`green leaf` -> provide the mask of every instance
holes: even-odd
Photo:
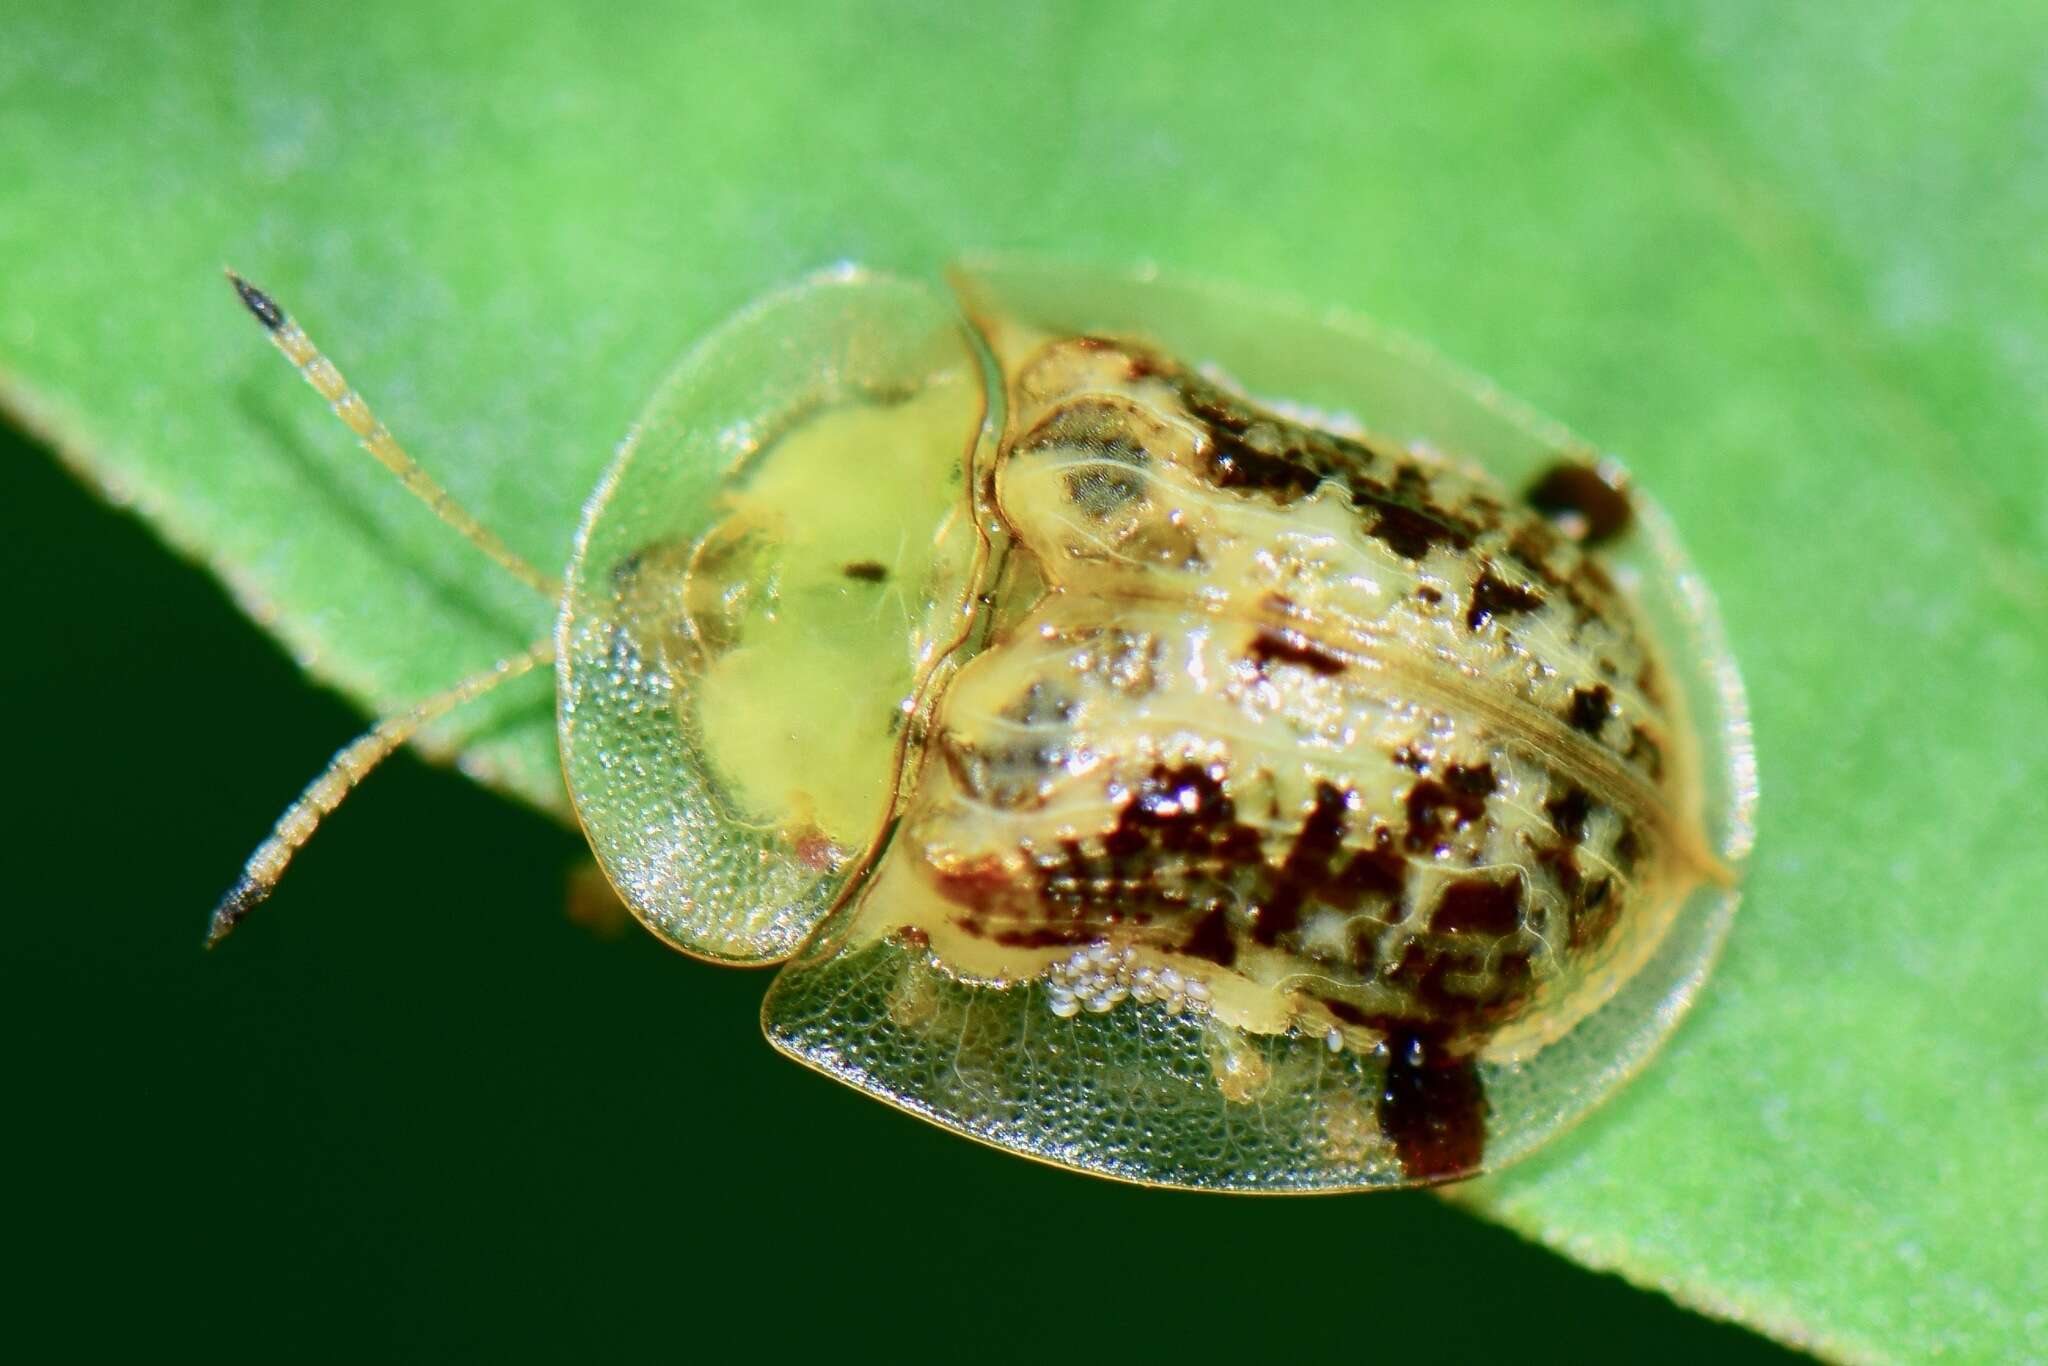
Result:
[[[1538,1157],[1457,1197],[1571,1254],[1793,1342],[1845,1357],[2005,1359],[2047,1353],[2048,1081],[2039,965],[2048,950],[2048,469],[2039,396],[2048,377],[2048,137],[2038,75],[2048,24],[2041,6],[1461,5],[1272,13],[1257,5],[646,9],[520,3],[420,22],[413,7],[16,7],[0,59],[0,194],[0,401],[75,467],[214,570],[315,675],[386,711],[515,651],[546,626],[548,608],[444,531],[350,445],[235,306],[217,272],[225,260],[277,293],[458,497],[534,561],[560,564],[582,499],[636,409],[683,345],[762,289],[837,257],[922,272],[965,247],[1032,248],[1108,264],[1137,258],[1359,309],[1421,336],[1621,453],[1670,510],[1720,601],[1752,691],[1763,780],[1760,851],[1726,960],[1671,1048],[1622,1098]],[[512,794],[562,810],[544,686],[465,713],[436,743]]]

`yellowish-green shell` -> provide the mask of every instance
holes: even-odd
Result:
[[[1657,512],[1582,444],[1399,341],[1229,293],[1014,263],[979,262],[938,288],[844,269],[750,308],[692,354],[657,397],[586,510],[560,629],[561,735],[571,789],[600,861],[637,915],[680,949],[728,962],[787,962],[763,1010],[769,1038],[802,1061],[936,1122],[1034,1157],[1128,1180],[1238,1190],[1342,1189],[1453,1180],[1513,1159],[1575,1119],[1642,1063],[1689,1001],[1730,922],[1753,785],[1739,690],[1701,590]]]

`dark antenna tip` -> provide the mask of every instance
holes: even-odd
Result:
[[[272,887],[244,877],[224,897],[212,914],[205,943],[207,949],[213,949],[259,904],[269,896]]]
[[[256,319],[268,330],[275,331],[285,323],[285,314],[276,302],[262,290],[249,282],[228,267],[225,272],[242,302]]]

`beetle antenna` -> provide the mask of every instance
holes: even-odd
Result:
[[[289,807],[245,865],[243,875],[217,906],[211,918],[206,944],[211,949],[273,891],[296,852],[309,840],[323,819],[331,814],[357,783],[426,724],[553,659],[554,643],[548,636],[517,656],[511,657],[396,716],[386,718],[338,752],[322,772]]]
[[[405,488],[425,503],[439,519],[463,536],[493,561],[552,602],[560,599],[561,584],[526,561],[464,508],[406,452],[339,371],[270,295],[228,268],[226,274],[245,307],[263,325],[274,344],[324,399],[370,454],[400,479]]]

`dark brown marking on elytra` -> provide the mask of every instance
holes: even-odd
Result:
[[[1033,855],[1030,876],[1021,885],[992,860],[937,875],[939,893],[999,924],[969,930],[1008,944],[1084,942],[1106,925],[1169,923],[1191,927],[1184,950],[1228,967],[1237,951],[1225,907],[1248,870],[1264,870],[1260,831],[1240,820],[1218,774],[1199,766],[1157,766],[1127,797],[1114,826],[1093,849],[1074,839]]]
[[[1180,398],[1190,413],[1209,426],[1234,435],[1241,435],[1250,430],[1259,417],[1250,404],[1197,377],[1177,370],[1174,374]]]
[[[1392,830],[1376,824],[1367,848],[1344,849],[1350,799],[1341,788],[1322,782],[1277,867],[1264,857],[1265,825],[1242,821],[1218,771],[1194,765],[1157,767],[1127,795],[1114,827],[1098,841],[1068,840],[1030,853],[1027,871],[1015,874],[993,857],[933,872],[938,893],[971,913],[959,922],[967,932],[1002,944],[1029,947],[1086,942],[1111,925],[1161,926],[1160,946],[1229,967],[1246,943],[1306,953],[1295,941],[1312,904],[1371,917],[1341,950],[1323,950],[1333,966],[1348,966],[1362,976],[1371,973],[1377,951],[1374,928],[1400,921],[1409,865]],[[1490,767],[1453,767],[1439,783],[1448,816],[1481,808],[1496,784]]]
[[[1252,662],[1263,671],[1268,662],[1277,661],[1298,666],[1322,676],[1336,676],[1346,671],[1347,663],[1297,632],[1281,632],[1262,628],[1253,641],[1249,652]]]
[[[1423,468],[1412,461],[1402,460],[1395,469],[1391,490],[1394,496],[1413,505],[1428,504],[1433,494],[1433,486],[1430,476]]]
[[[1582,555],[1574,573],[1601,595],[1610,599],[1618,595],[1619,589],[1598,559],[1590,555]]]
[[[1578,688],[1572,692],[1565,718],[1573,728],[1589,735],[1598,736],[1614,712],[1612,689],[1604,684]]]
[[[1236,438],[1238,447],[1253,452],[1258,458],[1239,469],[1240,487],[1261,487],[1277,491],[1292,487],[1307,493],[1326,478],[1364,476],[1381,463],[1381,456],[1363,441],[1280,417],[1184,369],[1174,369],[1167,378],[1174,384],[1187,411],[1230,444]],[[1279,459],[1313,476],[1314,482],[1304,484],[1301,477],[1264,462]],[[1164,366],[1155,359],[1154,364],[1165,374]]]
[[[1312,494],[1327,482],[1344,487],[1355,511],[1372,519],[1366,530],[1405,558],[1421,561],[1437,543],[1461,550],[1470,548],[1480,528],[1437,502],[1428,472],[1411,462],[1401,463],[1390,482],[1378,475],[1387,460],[1363,441],[1280,417],[1154,355],[1142,362],[1146,373],[1160,375],[1175,386],[1188,413],[1203,424],[1204,478],[1217,489],[1264,495],[1283,505]]]
[[[1653,781],[1661,781],[1664,773],[1664,760],[1662,747],[1642,724],[1632,727],[1631,742],[1624,756],[1628,761],[1641,767]]]
[[[1343,792],[1328,783],[1318,783],[1313,808],[1301,824],[1282,864],[1263,880],[1265,885],[1253,907],[1252,933],[1255,942],[1268,947],[1299,928],[1302,906],[1330,880],[1331,860],[1341,847],[1348,802]]]
[[[1621,829],[1614,842],[1613,857],[1616,868],[1625,876],[1632,875],[1639,864],[1642,852],[1642,837],[1639,829],[1633,821],[1624,819]]]
[[[1480,1020],[1490,1023],[1501,1021],[1519,1013],[1534,996],[1536,986],[1532,947],[1518,947],[1502,954],[1492,966],[1485,1001],[1479,1014]]]
[[[1485,813],[1487,799],[1498,789],[1498,781],[1490,764],[1473,766],[1451,765],[1441,781],[1430,778],[1419,779],[1411,788],[1406,799],[1408,822],[1406,842],[1410,850],[1443,854],[1449,834],[1480,819]]]
[[[1575,905],[1583,882],[1583,877],[1576,858],[1577,843],[1564,840],[1538,845],[1535,855],[1539,865],[1549,873],[1570,905]]]
[[[1583,555],[1569,556],[1572,566],[1569,572],[1561,571],[1557,552],[1563,541],[1549,524],[1540,521],[1524,520],[1517,526],[1508,543],[1509,553],[1546,588],[1562,595],[1572,608],[1577,623],[1610,615],[1604,604],[1612,603],[1617,591],[1605,572]]]
[[[1484,798],[1495,793],[1500,785],[1490,762],[1476,765],[1451,764],[1446,770],[1444,779],[1451,789],[1468,799],[1483,802]]]
[[[1234,964],[1237,954],[1237,944],[1231,932],[1224,909],[1220,905],[1210,910],[1196,923],[1180,946],[1180,952],[1227,968]]]
[[[1037,891],[1040,902],[1052,914],[1076,914],[1087,904],[1093,891],[1096,875],[1086,859],[1080,841],[1073,839],[1060,840],[1058,857],[1042,853],[1035,861],[1038,877]]]
[[[1321,889],[1322,899],[1334,909],[1345,912],[1353,911],[1372,898],[1397,903],[1405,890],[1408,860],[1393,848],[1391,832],[1382,826],[1376,831],[1373,847],[1356,851]]]
[[[1025,851],[1028,863],[1005,856],[1017,888],[979,887],[995,904],[980,931],[1007,942],[1082,942],[1107,920],[1157,926],[1138,943],[1227,965],[1267,951],[1297,956],[1334,991],[1374,1000],[1379,1019],[1347,1001],[1336,1019],[1379,1029],[1391,1045],[1428,1047],[1389,1074],[1387,1092],[1444,1090],[1473,1048],[1533,993],[1534,930],[1593,934],[1627,897],[1614,830],[1632,837],[1624,813],[1555,778],[1544,806],[1553,829],[1529,831],[1521,870],[1464,868],[1501,781],[1485,764],[1454,765],[1426,739],[1396,761],[1414,773],[1378,773],[1407,811],[1362,831],[1345,795],[1319,790],[1312,811],[1281,799],[1275,782],[1240,786],[1221,766],[1120,772],[1114,829]],[[1069,361],[1113,391],[1126,371],[1146,400],[1103,396],[1132,408],[1115,434],[1105,412],[1087,449],[1119,488],[1085,491],[1124,518],[1129,497],[1164,498],[1154,478],[1197,479],[1281,506],[1300,499],[1350,497],[1359,528],[1419,562],[1447,544],[1471,552],[1463,576],[1415,585],[1414,618],[1522,630],[1515,613],[1552,612],[1587,658],[1606,652],[1622,660],[1576,680],[1587,695],[1552,702],[1588,722],[1596,698],[1607,707],[1597,730],[1654,764],[1660,757],[1627,732],[1638,707],[1629,616],[1602,569],[1527,506],[1505,507],[1447,474],[1433,477],[1405,453],[1344,443],[1268,413],[1150,353],[1110,339],[1094,339]],[[1251,666],[1334,674],[1350,661],[1295,631],[1308,620],[1289,603],[1265,608],[1269,629],[1239,636]],[[1427,1156],[1432,1141],[1395,1139],[1421,1179],[1439,1179],[1457,1163]],[[1483,1146],[1484,1092],[1471,1112],[1474,1161]],[[1170,388],[1202,425],[1189,435],[1166,391]],[[1383,1121],[1393,1136],[1403,1107],[1396,1094]],[[1406,1112],[1452,1114],[1461,1107],[1438,1101]],[[1601,613],[1614,614],[1613,631],[1581,629]],[[1521,922],[1541,906],[1546,923]]]
[[[1326,471],[1301,448],[1307,431],[1264,414],[1252,406],[1181,370],[1171,376],[1189,413],[1203,424],[1205,467],[1203,473],[1209,484],[1220,489],[1270,495],[1283,504],[1312,493],[1323,481]]]
[[[1532,589],[1510,584],[1495,575],[1491,566],[1486,566],[1472,588],[1466,620],[1469,630],[1476,631],[1489,620],[1507,613],[1527,613],[1541,608],[1545,601],[1542,594]]]
[[[1589,794],[1574,784],[1545,798],[1544,809],[1554,828],[1563,839],[1575,843],[1584,840],[1586,822],[1592,809],[1592,800]]]
[[[1507,509],[1504,504],[1487,494],[1475,491],[1468,494],[1461,509],[1466,516],[1475,520],[1483,530],[1488,532],[1498,530],[1506,519]]]
[[[1500,939],[1475,935],[1437,939],[1417,938],[1409,941],[1400,959],[1385,976],[1390,983],[1404,988],[1438,1028],[1465,1034],[1483,1030],[1515,1014],[1533,994],[1534,979],[1530,949],[1518,947],[1499,952]]]
[[[1211,425],[1205,434],[1207,459],[1205,477],[1215,488],[1237,490],[1269,494],[1285,505],[1314,491],[1323,481],[1319,472],[1284,455],[1262,450],[1222,427]]]
[[[1377,964],[1378,950],[1378,927],[1369,923],[1354,923],[1348,928],[1346,944],[1346,964],[1362,978],[1372,974]]]
[[[1560,543],[1557,533],[1547,523],[1525,520],[1518,525],[1509,540],[1508,547],[1510,554],[1540,580],[1551,587],[1561,587],[1564,581],[1553,565],[1552,558]]]
[[[1441,1034],[1411,1030],[1387,1034],[1388,1062],[1375,1107],[1379,1126],[1392,1145],[1405,1175],[1420,1183],[1452,1180],[1476,1170],[1483,1160],[1488,1099],[1474,1059],[1448,1049]]]
[[[1363,1008],[1344,1000],[1332,998],[1321,998],[1325,1006],[1334,1017],[1346,1023],[1370,1028],[1374,1017]]]
[[[1662,680],[1654,662],[1646,659],[1641,665],[1635,681],[1637,689],[1652,706],[1662,707]]]
[[[1350,490],[1353,508],[1375,518],[1366,531],[1403,558],[1418,562],[1425,558],[1433,546],[1441,544],[1459,551],[1469,549],[1474,539],[1474,529],[1434,505],[1417,506],[1393,496],[1376,492],[1360,481],[1354,481]]]
[[[1548,871],[1567,901],[1569,912],[1576,912],[1583,883],[1583,874],[1577,859],[1577,849],[1585,839],[1587,823],[1592,810],[1592,799],[1585,790],[1575,785],[1568,785],[1561,791],[1553,791],[1544,801],[1544,809],[1557,836],[1556,840],[1535,845],[1537,862]]]
[[[862,560],[848,563],[843,567],[842,572],[845,577],[866,583],[879,584],[886,581],[888,574],[886,566],[879,561],[869,560]]]
[[[1613,880],[1605,875],[1592,880],[1581,895],[1573,900],[1568,913],[1568,943],[1571,950],[1587,949],[1604,941],[1618,923],[1624,899],[1616,894]]]
[[[1632,520],[1632,507],[1626,491],[1618,482],[1609,480],[1597,468],[1576,460],[1565,460],[1555,464],[1538,477],[1526,496],[1529,504],[1557,524],[1571,529],[1582,544],[1595,545],[1610,540],[1625,531]]]
[[[1237,821],[1233,802],[1224,792],[1218,775],[1198,765],[1173,767],[1159,766],[1141,783],[1120,812],[1117,825],[1104,840],[1104,850],[1113,859],[1126,861],[1149,849],[1183,855],[1206,855],[1231,865],[1259,859],[1261,847],[1257,831]]]
[[[1441,893],[1429,920],[1430,930],[1442,934],[1471,934],[1502,938],[1520,929],[1523,888],[1521,873],[1517,871],[1504,880],[1482,876],[1462,877],[1448,884]]]

